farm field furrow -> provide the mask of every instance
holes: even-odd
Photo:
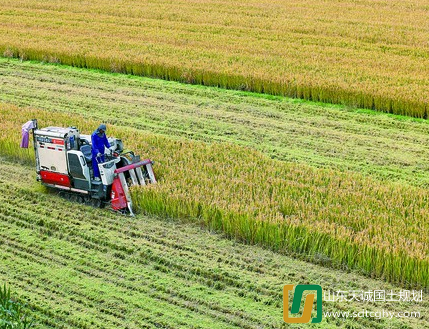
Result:
[[[257,149],[273,158],[307,164],[317,167],[332,168],[343,171],[350,170],[393,181],[401,181],[424,187],[429,187],[429,149],[429,124],[424,121],[413,120],[402,117],[351,110],[344,107],[296,102],[285,98],[264,97],[254,94],[187,85],[171,82],[71,68],[0,59],[0,101],[65,113],[73,113],[95,120],[105,121],[109,123],[137,128],[143,132],[161,134],[166,136],[207,141],[229,142]]]
[[[121,137],[129,148],[134,150],[144,158],[149,157],[156,161],[155,171],[158,177],[158,184],[132,190],[134,204],[138,210],[146,214],[185,219],[224,233],[228,236],[252,244],[260,244],[278,251],[294,253],[311,261],[333,267],[345,267],[411,287],[428,287],[429,279],[428,238],[429,222],[428,207],[429,193],[424,189],[408,185],[381,181],[354,173],[320,169],[271,159],[257,151],[226,143],[204,143],[143,132],[139,129],[109,124],[109,134]],[[20,140],[19,131],[23,121],[37,117],[42,126],[78,126],[83,133],[89,133],[98,123],[84,116],[42,110],[19,108],[9,105],[0,105],[1,118],[0,149],[5,156],[30,164],[34,163],[33,149],[22,150],[17,148]],[[37,207],[40,214],[46,214],[43,208]],[[111,247],[121,250],[119,245]]]
[[[0,159],[0,204],[9,206],[0,208],[0,280],[8,282],[15,290],[20,300],[27,303],[32,315],[43,328],[141,328],[159,326],[167,328],[277,328],[285,326],[282,319],[282,286],[296,280],[322,285],[324,289],[336,290],[401,289],[400,287],[354,274],[330,269],[300,261],[253,246],[246,246],[198,228],[191,224],[139,215],[135,218],[121,216],[106,211],[75,204],[48,193],[35,182],[33,168]],[[360,319],[322,320],[323,328],[382,328],[388,324],[392,328],[429,328],[429,322],[425,316],[419,319],[372,320],[367,318]],[[429,306],[426,300],[422,302],[390,303],[382,306],[392,311],[416,310],[425,315]],[[380,306],[375,303],[361,303],[354,301],[341,306],[354,312],[362,309],[375,310]],[[340,305],[326,302],[323,311],[335,310]]]
[[[429,34],[428,6],[424,0],[356,1],[297,0],[195,1],[144,1],[130,0],[106,4],[100,0],[90,2],[50,0],[42,3],[34,0],[3,0],[0,10],[0,52],[3,56],[57,62],[64,64],[194,83],[255,91],[369,108],[419,117],[427,117],[429,51],[427,42]]]

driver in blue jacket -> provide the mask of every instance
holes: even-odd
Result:
[[[104,162],[104,153],[105,147],[110,148],[110,145],[105,134],[106,128],[106,124],[100,124],[98,128],[93,132],[91,136],[92,148],[92,164],[94,176],[94,180],[100,180],[100,174],[98,166],[98,163]]]

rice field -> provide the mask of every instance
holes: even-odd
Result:
[[[5,283],[16,293],[17,305],[27,304],[29,315],[40,328],[287,328],[282,318],[282,286],[289,283],[319,283],[324,290],[419,289],[429,292],[429,139],[428,109],[429,89],[429,7],[424,0],[329,1],[323,0],[263,1],[177,0],[65,1],[3,0],[0,8],[0,128],[0,287]],[[63,200],[35,181],[33,149],[18,149],[21,124],[36,117],[40,126],[77,126],[84,133],[91,133],[101,121],[108,124],[108,134],[122,138],[128,148],[154,160],[159,184],[131,189],[137,217],[131,218]],[[428,300],[418,303],[386,303],[381,306],[393,311],[414,310],[424,315],[416,319],[325,319],[314,328],[428,328]],[[324,311],[376,309],[381,305],[353,301],[347,304],[323,302]]]
[[[142,213],[186,220],[199,223],[241,241],[252,244],[261,244],[274,250],[292,253],[309,260],[331,266],[358,270],[362,273],[409,286],[427,288],[429,283],[428,234],[428,209],[429,193],[426,189],[378,180],[355,173],[316,169],[311,167],[273,160],[254,150],[223,143],[204,143],[164,137],[159,135],[141,132],[134,128],[109,125],[109,134],[120,137],[127,142],[127,146],[143,156],[152,158],[157,162],[156,171],[160,183],[141,190],[133,189],[134,203]],[[32,109],[22,109],[12,106],[0,105],[1,118],[0,147],[3,154],[32,163],[32,150],[22,151],[16,148],[21,137],[17,134],[23,121],[37,117],[41,125],[77,126],[87,134],[99,124],[83,117]]]
[[[0,9],[0,54],[6,57],[16,57],[131,74],[155,77],[171,80],[296,97],[316,101],[344,104],[423,118],[427,118],[429,93],[428,82],[428,59],[429,19],[427,2],[423,0],[332,1],[320,0],[303,1],[265,0],[228,1],[210,0],[147,1],[129,0],[108,3],[98,0],[89,2],[52,0],[42,2],[33,0],[3,0]]]
[[[86,69],[0,59],[0,102],[12,103],[24,107],[28,106],[51,111],[78,115],[96,121],[109,120],[111,124],[132,127],[146,133],[154,133],[172,138],[183,138],[208,142],[226,142],[259,150],[268,156],[283,161],[307,164],[315,167],[357,172],[384,180],[401,182],[425,188],[429,188],[429,125],[426,120],[414,119],[371,111],[353,110],[347,107],[297,101],[285,98],[205,87],[117,74],[109,74]]]
[[[179,221],[139,215],[135,218],[120,216],[111,212],[71,203],[45,191],[34,179],[33,166],[21,165],[0,158],[0,248],[0,282],[8,282],[16,298],[27,305],[27,310],[38,328],[256,328],[286,328],[282,318],[282,288],[285,283],[298,281],[320,284],[327,290],[358,290],[381,289],[398,291],[403,288],[350,273],[314,265],[256,247],[244,245]],[[423,302],[383,304],[383,308],[393,311],[416,310],[424,316],[417,319],[324,319],[319,328],[428,328],[427,310],[429,306],[426,298]],[[324,311],[332,311],[345,306],[349,311],[360,311],[363,307],[371,311],[379,310],[380,304],[353,301],[344,306],[339,303],[324,303]]]

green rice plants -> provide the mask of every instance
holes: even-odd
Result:
[[[12,300],[11,296],[10,287],[7,287],[5,283],[2,288],[0,285],[0,329],[27,329],[34,328],[35,326],[34,322],[28,319],[25,310],[25,306],[18,302]]]

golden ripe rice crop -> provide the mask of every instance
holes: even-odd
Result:
[[[269,0],[223,1],[208,0],[148,1],[127,0],[118,2],[96,0],[88,2],[52,0],[47,1],[23,0],[19,1],[3,0],[0,9],[0,54],[73,65],[188,82],[298,97],[318,101],[339,103],[420,117],[427,117],[429,93],[429,62],[428,57],[429,23],[427,2],[423,0],[331,1],[318,0],[302,1]]]
[[[310,168],[304,165],[290,164],[270,159],[257,151],[228,144],[193,142],[142,133],[135,129],[109,125],[109,134],[121,137],[131,149],[135,150],[144,157],[155,159],[159,184],[132,191],[134,203],[142,212],[164,216],[176,217],[199,222],[245,242],[265,245],[276,250],[288,250],[315,260],[336,266],[340,265],[404,284],[429,287],[429,260],[428,256],[429,230],[429,192],[424,189],[379,181],[356,174]],[[75,125],[88,134],[98,123],[78,116],[71,117],[61,113],[17,108],[12,106],[1,105],[1,118],[0,145],[1,153],[27,160],[32,160],[32,150],[18,150],[20,124],[27,119],[37,117],[41,126],[57,125],[62,126]]]

